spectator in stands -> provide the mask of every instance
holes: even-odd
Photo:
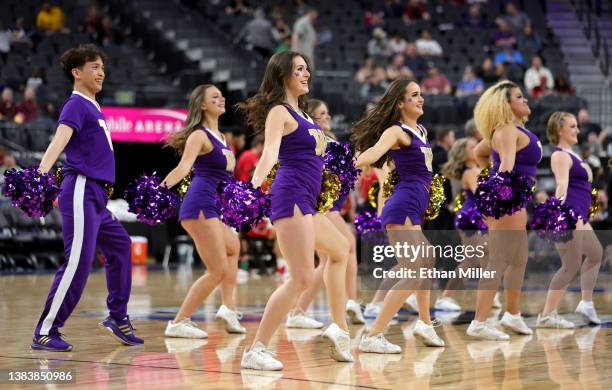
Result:
[[[114,45],[119,45],[123,43],[123,35],[121,31],[114,26],[112,19],[108,16],[104,16],[102,19],[101,27],[99,32],[97,41],[100,45],[104,47],[108,47]]]
[[[508,24],[511,29],[516,32],[523,31],[525,25],[530,24],[530,20],[525,13],[519,11],[515,3],[510,2],[506,4],[505,11],[504,19]]]
[[[404,11],[403,19],[406,24],[409,24],[415,21],[422,20],[429,20],[430,16],[426,9],[424,1],[420,0],[409,0],[408,4]]]
[[[597,186],[602,178],[603,178],[604,172],[599,156],[594,153],[598,151],[596,145],[597,144],[583,143],[581,146],[581,157],[590,167],[593,175],[592,180],[593,185]],[[594,140],[598,137],[590,137]]]
[[[231,148],[235,156],[237,157],[241,154],[244,149],[246,145],[246,133],[241,129],[234,129],[232,132],[232,143]]]
[[[64,26],[65,20],[65,16],[63,10],[57,5],[52,5],[50,1],[45,1],[43,4],[41,9],[38,13],[36,20],[36,25],[37,29],[43,32],[49,33],[64,32],[69,32]]]
[[[462,80],[459,83],[456,90],[455,96],[460,98],[472,95],[477,95],[481,94],[484,90],[484,84],[483,80],[477,77],[472,67],[468,65],[464,71]]]
[[[17,113],[17,109],[13,99],[13,89],[6,87],[2,92],[0,104],[0,119],[7,121],[13,121],[16,113]]]
[[[273,27],[272,31],[274,38],[277,42],[282,42],[291,37],[291,29],[287,23],[281,18],[277,18],[274,23],[274,27]]]
[[[601,141],[598,136],[599,135],[594,131],[592,131],[587,134],[587,144],[589,145],[591,152],[591,154],[597,157],[602,156],[604,155],[603,151],[603,147]],[[599,134],[602,134],[601,131]]]
[[[431,32],[427,29],[423,29],[421,34],[421,38],[416,41],[417,50],[420,55],[429,56],[441,56],[443,53],[442,48],[438,42],[432,38]]]
[[[366,98],[380,92],[384,89],[385,73],[384,69],[377,64],[374,58],[370,57],[366,59],[365,64],[359,69],[355,75],[355,79],[361,86],[360,92],[362,97]]]
[[[282,2],[275,2],[272,6],[270,13],[271,18],[275,20],[281,19],[284,20],[286,16],[287,12],[287,5]]]
[[[23,17],[18,17],[15,22],[15,25],[10,29],[11,35],[10,39],[11,43],[21,43],[26,44],[29,48],[33,48],[33,32],[25,28],[25,22]]]
[[[249,5],[248,0],[232,0],[229,5],[225,9],[225,13],[228,15],[232,15],[236,16],[241,15],[249,15],[253,12]]]
[[[512,46],[505,46],[501,51],[497,53],[494,59],[494,65],[501,64],[513,64],[522,65],[524,64],[524,60],[520,52]]]
[[[477,76],[482,79],[486,86],[496,83],[500,79],[496,74],[493,62],[490,57],[486,57],[478,68],[477,71]]]
[[[532,59],[532,65],[526,72],[524,78],[524,86],[533,98],[538,98],[550,92],[554,87],[554,79],[552,74],[549,69],[542,64],[542,59],[538,56],[534,56]]]
[[[363,20],[365,28],[368,33],[372,33],[375,29],[380,28],[384,28],[385,24],[384,19],[384,12],[381,10],[367,9],[369,10],[364,11],[364,15]]]
[[[484,15],[482,13],[480,4],[473,4],[469,6],[468,12],[463,19],[463,26],[469,28],[482,28],[486,27],[486,23]]]
[[[416,43],[410,42],[406,44],[406,49],[404,53],[405,60],[405,64],[408,68],[412,70],[419,79],[423,77],[427,69],[427,64],[424,58],[418,54]]]
[[[375,28],[372,33],[372,38],[368,41],[367,51],[369,56],[374,58],[379,61],[385,61],[389,56],[391,54],[387,38],[385,31],[381,28]]]
[[[433,172],[436,173],[440,172],[441,168],[448,160],[448,152],[452,146],[455,142],[455,135],[453,129],[444,129],[437,132],[436,135],[436,143],[432,150],[432,164]]]
[[[277,42],[277,46],[273,51],[278,52],[286,51],[291,49],[291,30],[287,23],[282,19],[275,19],[275,24],[272,31],[274,38]]]
[[[248,22],[240,31],[236,40],[239,41],[245,38],[247,42],[252,48],[256,52],[267,59],[271,56],[276,46],[276,40],[274,36],[274,30],[271,22],[267,20],[263,9],[259,8],[255,10],[253,19]]]
[[[500,80],[507,80],[508,78],[508,74],[507,69],[505,63],[497,63],[499,64],[495,64],[495,74],[499,81]]]
[[[264,140],[263,135],[259,134],[252,141],[250,149],[243,152],[238,159],[234,173],[237,179],[244,182],[248,182],[251,178],[263,150]]]
[[[482,135],[478,130],[475,124],[475,120],[472,118],[466,122],[464,127],[465,135],[466,137],[470,137],[475,139],[479,143],[482,139]]]
[[[388,45],[390,52],[391,55],[402,54],[406,49],[407,43],[406,41],[403,37],[401,33],[397,32],[396,32],[389,41]]]
[[[292,44],[292,50],[304,54],[310,61],[312,67],[315,68],[315,59],[314,54],[317,41],[316,32],[313,25],[318,17],[318,11],[314,8],[308,8],[306,13],[296,21],[293,27]]]
[[[569,82],[566,76],[562,75],[558,75],[555,79],[554,86],[554,91],[558,94],[562,96],[565,95],[574,95],[575,93],[575,89]]]
[[[17,104],[16,109],[15,121],[18,123],[26,122],[30,122],[38,118],[38,105],[36,102],[35,89],[27,86],[24,92],[23,99]]]
[[[421,89],[424,94],[442,94],[447,95],[451,93],[451,84],[449,80],[446,75],[442,74],[434,64],[430,63],[428,67],[427,73],[427,77],[421,81]]]
[[[526,24],[518,38],[518,48],[521,52],[526,53],[536,53],[540,50],[541,46],[541,39],[537,33],[533,29],[532,24]]]
[[[498,29],[495,33],[493,38],[494,44],[496,48],[501,49],[507,47],[513,47],[517,42],[516,36],[510,29],[509,25],[506,20],[498,18],[496,22]]]
[[[307,0],[295,0],[294,8],[295,16],[296,14],[296,19],[304,15],[308,12],[309,8],[308,3],[307,5]]]
[[[83,32],[93,37],[97,35],[100,30],[102,26],[102,16],[97,6],[93,5],[88,8],[86,16],[82,23],[80,24],[79,29]]]
[[[32,68],[32,70],[31,74],[28,78],[26,82],[26,87],[32,88],[35,90],[44,83],[44,76],[42,71],[42,67],[36,66]]]
[[[2,158],[2,163],[0,167],[0,177],[3,177],[5,171],[9,169],[18,169],[20,168],[16,161],[15,157],[8,151],[5,150],[5,152]]]
[[[391,19],[396,19],[402,16],[404,10],[402,5],[399,0],[385,0],[382,9],[385,17]]]
[[[393,58],[392,62],[387,66],[386,71],[386,79],[390,82],[398,78],[414,78],[414,74],[409,68],[405,66],[405,62],[403,54],[396,54]]]
[[[593,133],[598,140],[601,145],[606,134],[602,130],[601,125],[595,122],[591,122],[588,110],[585,108],[581,108],[578,113],[577,117],[578,127],[580,132],[578,136],[578,142],[582,144],[582,143],[587,142],[594,143],[589,141],[589,138]]]
[[[0,23],[0,58],[2,59],[3,63],[6,63],[7,58],[8,54],[10,51],[10,42],[11,34],[9,30],[10,29],[4,28]]]

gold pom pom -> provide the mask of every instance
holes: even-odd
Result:
[[[318,211],[321,213],[325,213],[331,209],[336,201],[338,200],[341,187],[341,183],[338,176],[327,169],[323,169],[323,174],[322,178],[321,191],[318,201]]]
[[[58,167],[55,172],[55,177],[57,185],[60,186],[63,180],[63,175],[62,168],[60,167]]]
[[[192,181],[193,177],[193,170],[191,170],[179,183],[177,186],[177,191],[182,199],[184,197]]]
[[[463,204],[466,199],[466,196],[464,191],[462,190],[456,195],[453,206],[453,211],[456,213],[461,209]]]
[[[588,217],[590,218],[599,211],[600,207],[600,206],[597,199],[598,195],[598,191],[596,188],[592,188],[591,195],[591,204],[589,208],[589,213]]]
[[[445,202],[446,198],[444,191],[444,184],[446,179],[443,175],[435,174],[432,178],[431,182],[430,191],[430,195],[429,204],[425,216],[425,220],[432,220],[437,218],[440,212],[442,204]]]
[[[394,190],[395,184],[399,183],[400,179],[399,175],[395,169],[388,173],[384,183],[383,186],[383,194],[384,198],[389,198],[392,194]]]
[[[380,189],[380,184],[378,180],[374,181],[373,181],[371,186],[369,190],[368,191],[368,201],[371,206],[375,209],[377,209],[378,197],[378,196]]]
[[[106,184],[105,187],[105,189],[107,193],[107,197],[110,199],[114,193],[114,186],[110,184]]]
[[[482,178],[482,180],[486,180],[489,177],[490,173],[491,168],[492,170],[493,164],[491,160],[489,164],[486,168],[482,169],[478,176],[478,178],[479,182]]]
[[[264,180],[265,188],[263,189],[265,193],[269,193],[270,189],[275,178],[279,167],[280,167],[280,161],[277,161],[268,174]]]

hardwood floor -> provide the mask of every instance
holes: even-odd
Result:
[[[0,369],[3,373],[1,388],[44,388],[41,384],[11,384],[5,380],[7,370],[72,370],[76,375],[75,382],[46,388],[128,389],[183,389],[194,388],[227,389],[239,388],[274,389],[413,389],[436,388],[454,389],[525,388],[609,388],[612,378],[612,293],[610,280],[603,280],[604,289],[595,293],[594,300],[604,324],[598,327],[587,326],[579,316],[572,313],[581,296],[576,292],[569,292],[562,301],[560,312],[581,326],[574,331],[534,329],[534,336],[514,336],[507,342],[476,341],[466,336],[465,330],[474,313],[468,311],[454,316],[436,314],[443,324],[436,331],[447,343],[446,348],[427,348],[413,338],[411,331],[417,317],[402,309],[399,322],[389,327],[388,339],[404,348],[401,355],[360,354],[356,347],[365,326],[351,326],[355,363],[333,362],[318,330],[280,329],[272,345],[286,368],[281,372],[262,372],[240,369],[242,350],[251,342],[266,300],[278,282],[268,278],[239,285],[237,295],[238,309],[244,313],[243,324],[248,330],[247,335],[229,335],[213,319],[220,300],[218,293],[213,294],[193,317],[210,335],[208,340],[166,339],[163,334],[167,321],[172,318],[191,283],[202,270],[148,271],[144,268],[135,268],[129,313],[140,337],[145,338],[145,346],[126,348],[110,338],[96,324],[105,317],[106,286],[103,272],[92,273],[82,299],[62,331],[75,349],[66,353],[31,351],[29,347],[33,329],[38,318],[52,278],[50,274],[0,276]],[[536,288],[530,289],[527,282],[521,308],[531,328],[535,323],[535,316],[542,307],[546,291]],[[317,320],[329,321],[324,296],[320,294],[312,309]],[[466,308],[473,308],[474,293],[466,291],[459,294],[458,301]],[[366,302],[372,292],[366,292],[362,298]]]

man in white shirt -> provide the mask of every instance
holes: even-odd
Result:
[[[416,41],[417,50],[420,55],[431,56],[441,56],[443,53],[442,48],[439,43],[432,38],[430,31],[424,29],[421,34],[421,38]]]
[[[526,72],[524,78],[524,84],[528,92],[535,97],[539,97],[543,95],[548,91],[554,89],[554,79],[551,71],[542,64],[542,59],[538,56],[534,56],[532,59],[532,65]]]
[[[313,24],[318,16],[317,10],[313,8],[309,8],[307,12],[294,23],[291,48],[292,50],[303,54],[308,57],[313,67],[315,62],[314,53],[315,46],[317,42],[317,36]]]

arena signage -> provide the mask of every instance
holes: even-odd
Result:
[[[153,143],[162,142],[168,133],[178,130],[182,127],[187,116],[187,111],[183,109],[151,108],[104,106],[102,110],[113,141],[124,142],[140,142]]]

